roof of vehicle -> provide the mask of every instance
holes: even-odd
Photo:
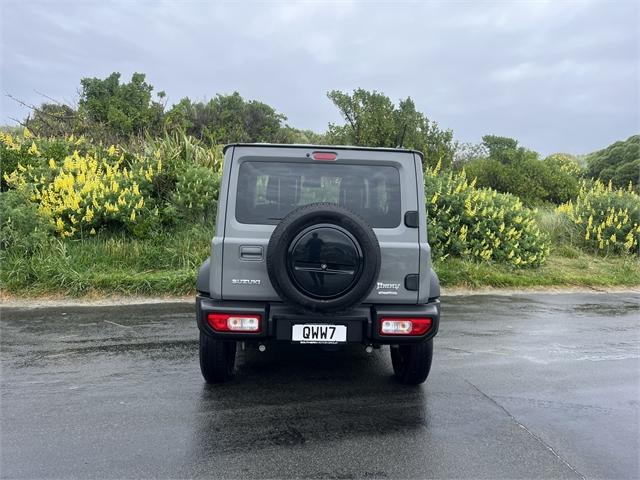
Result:
[[[335,145],[294,144],[257,143],[256,143],[232,143],[224,146],[223,152],[226,152],[228,148],[233,147],[278,147],[314,149],[341,150],[379,151],[393,152],[412,153],[419,155],[422,161],[424,158],[423,153],[417,150],[400,148],[365,147],[361,146]]]

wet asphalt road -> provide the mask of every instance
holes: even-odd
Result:
[[[393,382],[387,348],[369,355],[354,347],[335,353],[290,346],[264,352],[241,352],[238,379],[222,387],[206,387],[199,374],[193,306],[184,304],[91,308],[1,309],[2,402],[1,407],[1,475],[5,478],[261,477],[334,478],[463,477],[467,478],[578,477],[640,478],[640,297],[632,294],[566,294],[561,295],[473,296],[445,298],[440,333],[436,339],[433,370],[427,384],[412,389]]]

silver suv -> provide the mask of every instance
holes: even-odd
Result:
[[[400,383],[417,384],[426,381],[432,361],[433,339],[438,329],[440,313],[440,289],[438,279],[431,267],[424,200],[422,153],[409,150],[328,146],[250,144],[233,144],[225,147],[225,159],[218,206],[216,232],[211,245],[211,256],[200,269],[197,281],[197,320],[200,331],[200,366],[205,380],[210,383],[226,382],[233,374],[238,341],[265,351],[269,342],[290,342],[320,346],[360,343],[369,351],[389,344],[394,372]]]

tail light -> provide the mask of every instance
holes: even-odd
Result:
[[[257,333],[261,331],[261,315],[247,314],[236,314],[214,313],[208,313],[207,320],[209,324],[215,331],[222,332],[234,332]]]
[[[314,152],[312,156],[314,160],[319,161],[335,161],[337,158],[337,154],[333,152]]]
[[[412,317],[382,317],[380,320],[380,335],[395,335],[418,336],[423,335],[432,327],[432,319],[427,317],[416,318]]]

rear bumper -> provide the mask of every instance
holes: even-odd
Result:
[[[202,332],[214,338],[239,341],[256,342],[280,341],[291,342],[292,324],[318,324],[322,323],[347,326],[347,343],[378,344],[396,344],[419,343],[429,340],[438,333],[440,314],[440,300],[434,300],[427,304],[413,305],[361,305],[344,314],[320,315],[302,314],[281,303],[222,301],[213,300],[199,294],[196,299],[197,323]],[[257,333],[235,333],[214,331],[206,320],[209,313],[239,313],[261,315],[263,328]],[[379,330],[380,318],[384,316],[397,317],[428,317],[432,319],[432,326],[423,336],[380,335]]]

